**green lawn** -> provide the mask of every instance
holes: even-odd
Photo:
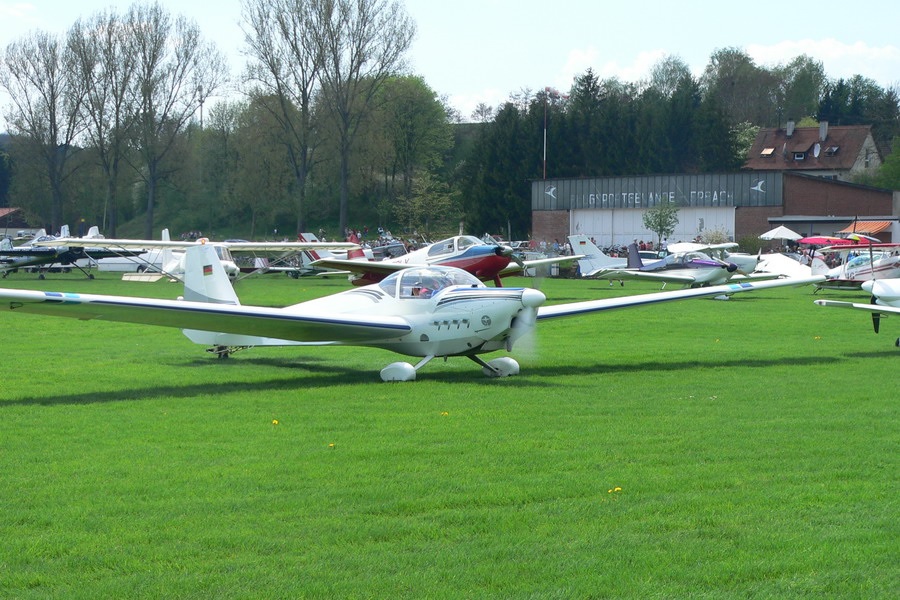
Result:
[[[897,324],[888,318],[875,336],[868,315],[813,306],[811,287],[737,295],[731,301],[695,300],[539,324],[536,337],[515,353],[523,368],[520,377],[487,380],[469,360],[431,361],[412,384],[381,384],[378,371],[398,355],[361,348],[253,349],[218,362],[175,330],[0,313],[4,345],[0,397],[0,598],[895,598],[900,596],[898,493]],[[90,282],[74,275],[50,275],[46,281],[15,273],[0,285],[20,288],[176,297],[177,285],[122,283],[109,274]],[[270,277],[242,280],[237,291],[245,303],[281,305],[346,289],[346,282]],[[540,283],[551,303],[657,290],[657,285],[548,279]]]

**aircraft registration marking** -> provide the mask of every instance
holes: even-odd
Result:
[[[47,301],[57,303],[76,302],[80,302],[80,295],[73,293],[48,292],[44,292]]]

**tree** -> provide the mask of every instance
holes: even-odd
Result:
[[[415,26],[399,1],[375,0],[309,0],[314,25],[313,29],[316,50],[323,58],[321,73],[323,100],[336,129],[340,168],[339,228],[341,232],[346,231],[348,216],[350,154],[354,139],[361,123],[368,113],[379,89],[387,78],[404,68],[403,56],[408,49],[415,33]]]
[[[671,201],[663,201],[645,211],[642,217],[642,221],[645,228],[657,234],[657,244],[673,233],[679,221],[678,216],[678,208],[677,204]]]
[[[0,150],[0,207],[8,207],[9,203],[9,191],[11,183],[12,173],[10,157],[8,153],[3,150]]]
[[[402,186],[401,195],[411,196],[414,176],[424,170],[436,170],[453,140],[443,107],[435,94],[419,76],[390,77],[383,86],[379,98],[377,116],[384,136],[390,145],[394,162],[391,171],[402,175]]]
[[[76,150],[75,141],[82,131],[84,122],[81,107],[85,92],[84,83],[79,76],[70,44],[47,33],[38,31],[7,46],[4,59],[0,64],[0,84],[8,93],[12,100],[12,107],[6,116],[11,134],[21,137],[23,142],[40,158],[50,195],[49,217],[51,229],[56,230],[62,223],[64,196],[64,182],[71,172],[68,166],[69,159]]]
[[[249,234],[252,239],[259,232],[265,232],[276,225],[277,213],[289,210],[290,185],[293,178],[292,169],[283,156],[283,144],[277,142],[285,136],[282,126],[271,107],[263,107],[261,101],[255,101],[238,116],[238,126],[234,133],[236,139],[234,143],[239,153],[227,200],[229,208],[243,217],[245,223],[249,225]],[[273,98],[268,98],[272,102],[278,102]]]
[[[690,68],[681,58],[673,56],[666,56],[660,60],[651,67],[649,86],[656,89],[660,92],[659,93],[666,97],[671,97],[682,83],[686,79],[692,79]]]
[[[214,93],[225,82],[227,74],[223,56],[215,47],[202,41],[197,25],[183,17],[172,18],[158,3],[144,6],[136,5],[131,8],[128,19],[132,26],[128,52],[134,53],[137,58],[135,81],[139,109],[135,132],[141,164],[140,171],[146,185],[147,198],[144,228],[144,237],[152,238],[158,184],[167,173],[164,161],[174,147],[179,135],[206,98]]]
[[[431,173],[424,171],[416,177],[409,195],[399,196],[394,205],[394,216],[409,233],[416,232],[431,240],[433,232],[441,233],[451,231],[461,215],[461,211],[458,194],[451,192],[448,185],[436,179]]]
[[[473,121],[482,123],[491,121],[494,114],[494,110],[492,106],[482,102],[475,106],[475,108],[471,114],[471,117]]]
[[[319,81],[319,73],[323,63],[322,48],[316,41],[314,33],[315,22],[312,12],[315,8],[313,4],[299,0],[245,0],[243,5],[244,19],[250,29],[245,36],[251,59],[246,76],[259,87],[250,94],[254,97],[271,96],[278,102],[263,102],[261,106],[268,107],[283,131],[281,138],[287,158],[293,171],[295,182],[294,188],[297,233],[305,230],[307,179],[315,163],[315,151],[318,145],[317,131],[314,119],[314,97]]]
[[[86,86],[84,106],[87,138],[105,176],[105,192],[102,231],[115,238],[118,222],[118,205],[120,169],[128,148],[128,139],[136,111],[134,83],[136,64],[136,55],[129,51],[128,39],[136,24],[122,19],[114,12],[99,13],[87,21],[77,21],[71,32],[71,44],[80,77]]]
[[[747,121],[762,125],[775,125],[778,119],[777,111],[772,108],[777,106],[774,97],[774,76],[768,71],[757,66],[747,53],[737,48],[726,48],[715,51],[708,62],[700,81],[702,90],[705,96],[715,96],[731,123]]]
[[[893,145],[894,151],[887,156],[875,175],[873,185],[892,190],[900,190],[900,137],[893,139]]]
[[[826,78],[822,63],[813,59],[806,55],[802,55],[795,58],[786,65],[777,67],[773,70],[774,82],[774,92],[778,108],[779,117],[777,125],[782,127],[783,121],[780,117],[797,121],[805,117],[815,116],[818,108],[818,104],[825,86]]]

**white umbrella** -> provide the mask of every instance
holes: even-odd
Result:
[[[764,240],[783,239],[797,240],[802,238],[803,236],[784,226],[779,226],[760,235],[759,238]]]

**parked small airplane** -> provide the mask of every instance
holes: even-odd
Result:
[[[665,284],[671,282],[678,283],[692,287],[724,284],[733,277],[738,269],[736,264],[714,259],[699,251],[682,251],[671,254],[662,259],[645,265],[639,255],[637,244],[631,243],[628,248],[628,260],[626,268],[602,268],[594,272],[593,278],[615,280],[638,279],[661,281]]]
[[[900,278],[874,279],[862,283],[860,288],[871,294],[871,303],[858,303],[821,299],[813,301],[818,305],[828,307],[849,308],[866,311],[872,313],[872,320],[875,333],[879,332],[881,317],[890,314],[900,314]],[[900,347],[900,338],[896,338],[895,345]]]
[[[823,274],[826,280],[816,286],[821,289],[846,290],[859,290],[863,283],[870,280],[900,278],[900,244],[890,243],[874,243],[870,244],[855,244],[826,247],[816,251],[819,258],[812,261],[812,275]],[[840,265],[831,268],[820,258],[822,254],[831,254],[839,257]]]
[[[29,243],[21,246],[13,246],[10,240],[4,239],[0,244],[0,270],[3,279],[20,269],[37,269],[39,273],[38,278],[43,280],[45,271],[58,264],[65,269],[76,268],[92,280],[94,275],[86,271],[84,267],[96,261],[116,254],[92,246],[93,241],[92,236],[99,236],[98,227],[92,227],[87,237],[83,238],[69,237],[68,226],[62,226],[60,237],[50,236],[43,230],[38,231]]]
[[[523,273],[526,269],[543,265],[550,265],[579,258],[578,256],[565,256],[532,260],[518,260],[512,248],[496,244],[482,242],[477,236],[459,235],[439,241],[404,255],[379,261],[370,261],[363,258],[360,251],[349,251],[347,259],[324,258],[311,263],[316,267],[352,272],[351,282],[355,285],[368,285],[380,281],[387,276],[400,270],[414,266],[450,266],[462,269],[474,275],[482,281],[493,281],[497,288],[501,286],[500,277]]]
[[[532,330],[539,321],[617,309],[658,304],[671,301],[814,283],[818,278],[745,283],[545,306],[545,295],[536,289],[487,287],[474,276],[458,268],[438,266],[411,267],[388,276],[379,283],[282,308],[242,306],[212,246],[198,245],[186,249],[184,299],[172,300],[40,291],[0,289],[0,309],[10,312],[137,323],[180,328],[194,342],[210,346],[212,352],[223,358],[244,347],[274,345],[357,345],[387,349],[403,355],[422,358],[416,365],[396,361],[381,370],[382,381],[414,381],[417,371],[436,357],[464,356],[476,362],[487,376],[507,376],[519,373],[519,364],[508,355],[485,362],[480,355],[501,350],[511,351],[517,340]]]
[[[185,249],[198,245],[208,245],[214,248],[229,278],[233,280],[237,279],[241,272],[232,254],[242,252],[289,252],[293,253],[314,248],[345,249],[359,248],[356,244],[349,243],[295,242],[217,242],[202,238],[192,241],[170,240],[168,229],[163,229],[161,240],[123,239],[100,238],[84,242],[83,246],[108,250],[112,256],[132,256],[136,264],[136,270],[156,271],[175,279],[181,279],[184,273]],[[61,242],[72,241],[68,239],[60,239]]]
[[[678,242],[667,245],[669,252],[674,254],[692,252],[703,253],[713,260],[719,260],[723,262],[737,265],[737,274],[748,276],[756,271],[761,261],[761,251],[754,255],[745,253],[731,252],[740,245],[733,242],[707,244],[692,242]]]

